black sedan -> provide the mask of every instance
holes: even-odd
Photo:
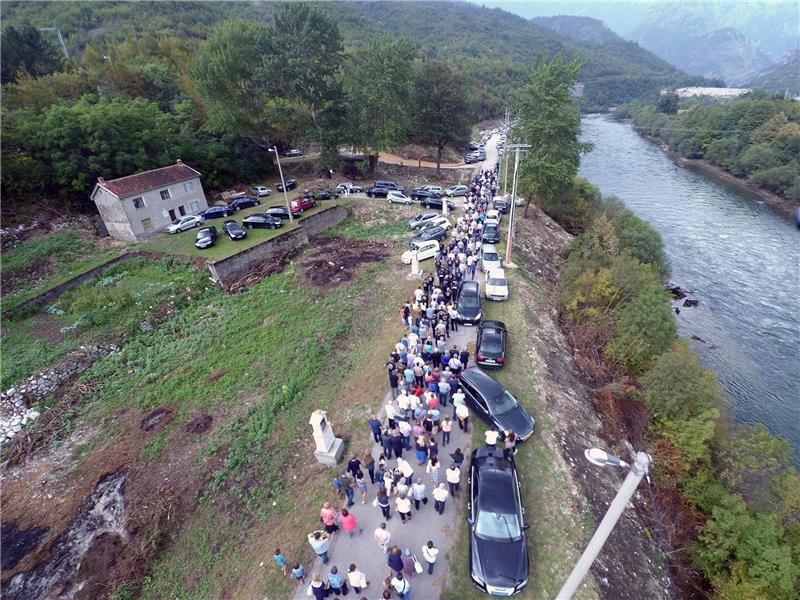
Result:
[[[500,237],[499,226],[491,224],[484,227],[482,238],[482,242],[489,244],[494,244],[500,242]]]
[[[390,190],[390,188],[378,186],[367,189],[367,197],[374,198],[381,197],[386,198]]]
[[[408,223],[409,228],[413,229],[417,229],[427,222],[442,215],[436,211],[427,211],[417,215],[409,220]]]
[[[213,226],[209,226],[201,229],[197,231],[195,246],[200,249],[212,247],[218,238],[218,234],[216,228]]]
[[[527,440],[533,433],[535,424],[534,419],[518,402],[512,394],[478,367],[470,367],[463,372],[459,380],[459,384],[466,397],[467,404],[491,427],[503,432],[514,431],[518,439],[522,441]]]
[[[443,228],[439,226],[429,227],[422,232],[411,239],[411,243],[417,243],[432,240],[442,241],[447,235],[447,231]]]
[[[493,205],[496,210],[503,214],[507,213],[509,209],[509,202],[505,199],[497,198],[493,200]]]
[[[519,593],[528,584],[529,564],[525,532],[529,527],[525,522],[515,464],[512,456],[497,448],[482,446],[472,452],[470,470],[470,495],[468,507],[469,538],[469,564],[472,581],[479,590],[494,596],[509,596]]]
[[[260,205],[261,203],[260,199],[255,197],[240,196],[240,197],[235,198],[229,202],[229,207],[230,207],[237,211],[244,208],[248,208],[254,206]]]
[[[479,284],[475,281],[463,281],[459,286],[456,305],[457,317],[458,322],[467,325],[476,325],[481,319],[481,302]]]
[[[234,220],[227,220],[223,222],[222,227],[223,232],[226,233],[231,240],[238,240],[246,238],[247,234],[245,230]]]
[[[433,196],[435,197],[421,198],[420,201],[423,207],[432,209],[436,209],[441,210],[443,206],[443,202],[442,198],[438,196]],[[447,200],[448,211],[451,211],[455,209],[455,205],[453,201]]]
[[[211,206],[202,213],[203,219],[210,219],[226,217],[231,215],[236,211],[232,207],[226,206]]]
[[[303,156],[303,152],[301,150],[297,149],[290,149],[285,152],[285,157],[289,158],[296,157],[301,157]]]
[[[429,198],[440,198],[440,194],[436,193],[424,188],[418,188],[411,191],[410,197],[414,200],[421,202]]]
[[[316,201],[335,199],[333,198],[338,198],[338,192],[332,192],[328,190],[321,186],[310,186],[304,190],[304,195],[308,197],[313,197]]]
[[[285,180],[286,189],[284,190],[284,186],[283,183],[277,183],[277,191],[289,191],[295,188],[299,185],[296,179],[292,179]]]
[[[483,367],[500,368],[505,364],[506,342],[507,331],[503,322],[491,320],[487,320],[480,323],[477,336],[476,355],[476,360],[477,364]]]
[[[243,219],[242,224],[245,228],[266,228],[275,229],[281,227],[283,223],[283,218],[266,213],[264,214],[253,214]]]

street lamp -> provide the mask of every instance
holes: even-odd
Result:
[[[505,263],[506,267],[511,265],[511,250],[514,233],[514,222],[516,201],[518,172],[520,156],[520,152],[531,147],[529,144],[519,144],[511,144],[506,146],[507,151],[512,148],[515,150],[515,162],[513,174],[511,202],[511,206],[508,231],[507,236],[507,241]]]
[[[652,460],[650,456],[642,451],[637,453],[634,463],[630,465],[621,459],[598,448],[592,448],[585,451],[585,457],[592,463],[599,466],[612,466],[629,468],[629,472],[596,531],[570,575],[556,597],[556,600],[570,600],[589,570],[637,488],[642,478],[648,473]]]
[[[287,193],[286,186],[283,175],[278,152],[277,147],[269,148],[269,152],[270,151],[275,153],[281,181],[281,185],[282,187],[286,205],[289,216],[290,222],[293,222],[293,217],[291,211]]]

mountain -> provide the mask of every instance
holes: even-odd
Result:
[[[789,94],[796,96],[800,96],[800,48],[784,57],[776,64],[760,72],[747,82],[747,86],[757,89],[774,92],[784,93],[788,90]]]
[[[618,36],[607,27],[602,21],[588,17],[565,15],[559,15],[550,17],[538,17],[530,20],[537,25],[553,31],[562,37],[572,40],[585,45],[596,46],[608,41],[619,40]]]

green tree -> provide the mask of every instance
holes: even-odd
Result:
[[[374,170],[378,154],[406,140],[410,122],[411,93],[413,72],[413,50],[407,41],[400,38],[385,36],[369,43],[365,49],[356,56],[352,76],[348,78],[349,136],[354,146],[370,156],[370,171]]]
[[[660,285],[656,283],[648,283],[622,311],[615,336],[606,349],[606,355],[630,373],[636,375],[645,371],[652,363],[655,357],[668,349],[674,340],[676,330],[669,301]]]
[[[642,263],[651,265],[665,278],[669,273],[669,267],[662,240],[660,235],[650,224],[630,212],[622,221],[619,233],[620,247],[628,252]]]
[[[559,53],[549,62],[536,58],[519,95],[518,123],[515,129],[515,138],[531,145],[530,150],[523,154],[520,167],[519,188],[522,193],[532,193],[540,197],[547,203],[555,203],[563,194],[571,189],[578,169],[581,154],[590,151],[591,145],[579,142],[580,124],[580,112],[571,95],[572,86],[577,82],[582,63],[577,59],[568,62]]]
[[[461,78],[449,64],[438,61],[426,61],[418,71],[413,84],[413,105],[415,137],[422,141],[437,144],[437,171],[439,173],[443,149],[450,144],[458,144],[463,142],[469,137],[469,110],[467,102],[467,92]]]
[[[679,100],[677,94],[673,92],[668,92],[661,95],[657,103],[657,110],[662,113],[673,115],[677,113]]]
[[[37,29],[28,22],[23,22],[16,26],[8,26],[3,29],[1,37],[2,51],[0,58],[0,70],[2,84],[15,81],[21,69],[36,78],[59,69],[61,64],[57,48]]]

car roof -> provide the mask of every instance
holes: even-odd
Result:
[[[503,322],[494,320],[483,320],[478,327],[482,330],[487,329],[506,330],[506,326]]]
[[[471,384],[478,388],[487,398],[496,398],[502,394],[506,389],[478,367],[471,367],[462,372],[461,377]]]
[[[490,278],[501,279],[505,279],[505,274],[504,269],[500,268],[490,268],[489,271],[489,276]]]
[[[492,244],[484,244],[482,247],[483,252],[492,251],[496,253],[498,252],[496,246]]]
[[[462,281],[461,286],[462,290],[466,290],[468,289],[476,292],[479,290],[479,286],[478,282],[472,281]]]

